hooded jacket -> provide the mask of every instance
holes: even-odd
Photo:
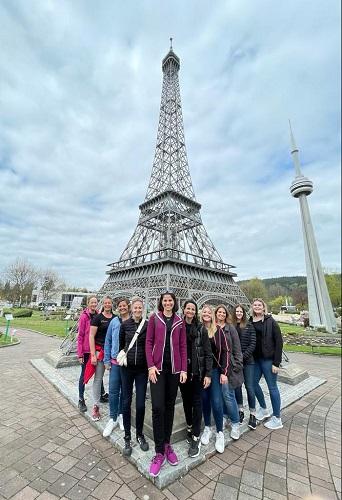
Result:
[[[148,368],[155,366],[158,370],[163,370],[163,360],[167,328],[161,312],[158,312],[150,316],[148,323],[145,348]],[[187,371],[187,357],[186,334],[185,326],[183,320],[175,313],[172,325],[170,339],[171,357],[172,373],[175,374]]]
[[[261,341],[262,351],[263,358],[268,359],[272,359],[273,365],[279,367],[281,363],[282,359],[283,340],[280,328],[278,324],[271,315],[265,315],[263,323],[262,337]],[[252,321],[252,317],[250,320]]]
[[[82,357],[86,353],[90,353],[89,337],[90,329],[91,318],[89,309],[87,307],[81,314],[78,324],[77,350],[78,357]]]
[[[244,381],[243,368],[243,357],[239,337],[235,327],[227,323],[224,328],[224,333],[226,337],[228,345],[228,349],[230,354],[230,363],[227,374],[228,378],[228,382],[230,386],[234,389],[237,387],[241,386]]]

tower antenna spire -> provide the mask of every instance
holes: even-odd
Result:
[[[171,36],[170,39],[170,50],[173,50],[172,41],[173,43],[173,39]]]
[[[296,175],[297,177],[302,176],[301,168],[300,164],[299,155],[299,151],[296,144],[294,136],[290,119],[289,120],[290,135],[291,147],[291,155],[292,155],[295,168]]]

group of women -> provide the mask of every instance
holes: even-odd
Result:
[[[231,424],[230,438],[237,440],[240,436],[240,426],[244,419],[242,385],[245,385],[249,409],[248,426],[254,431],[258,421],[268,420],[264,425],[270,429],[282,428],[280,413],[280,396],[277,384],[277,375],[281,361],[282,349],[282,338],[279,326],[268,312],[265,302],[261,298],[253,299],[250,318],[242,305],[236,305],[231,314],[225,305],[216,306],[204,305],[199,315],[197,305],[192,299],[184,302],[182,315],[178,315],[178,303],[174,293],[167,291],[161,295],[156,312],[151,315],[147,321],[144,316],[144,304],[140,298],[118,300],[116,306],[119,316],[114,315],[112,298],[104,298],[101,311],[97,313],[97,299],[91,296],[79,322],[78,355],[82,366],[79,384],[79,411],[87,411],[84,396],[85,373],[89,367],[94,373],[92,419],[97,420],[101,419],[100,411],[101,391],[105,369],[110,370],[109,381],[109,419],[103,431],[103,436],[108,437],[117,425],[124,431],[124,457],[132,454],[131,409],[133,390],[135,385],[136,409],[136,439],[142,451],[147,451],[149,447],[143,432],[147,384],[149,380],[152,409],[152,421],[155,451],[149,470],[151,476],[157,477],[165,461],[174,466],[178,464],[178,458],[171,444],[171,439],[177,391],[181,392],[187,428],[188,456],[198,457],[202,445],[208,445],[212,435],[211,420],[212,415],[216,426],[215,448],[219,453],[223,453],[225,446],[223,430],[229,419]],[[259,383],[263,374],[267,384],[273,411],[267,408],[263,392]],[[120,350],[125,352],[126,364],[118,364]],[[201,435],[202,415],[204,422],[204,429]],[[256,412],[256,399],[260,406]]]

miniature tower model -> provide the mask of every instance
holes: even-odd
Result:
[[[140,216],[134,232],[118,261],[110,264],[109,276],[100,290],[100,297],[108,294],[112,297],[140,295],[151,310],[156,306],[158,298],[163,291],[171,290],[175,293],[181,304],[188,298],[193,298],[200,306],[206,302],[216,304],[224,302],[229,305],[240,303],[247,304],[248,300],[233,279],[236,274],[231,271],[233,266],[224,263],[209,237],[203,225],[200,213],[201,205],[196,201],[189,169],[185,143],[178,73],[180,68],[180,58],[174,52],[172,46],[162,62],[163,79],[160,112],[155,155],[150,179],[145,200],[140,206]]]
[[[325,279],[320,260],[316,243],[308,205],[307,196],[311,194],[313,190],[313,183],[308,178],[304,177],[301,170],[298,151],[290,123],[290,131],[292,151],[291,152],[296,172],[296,176],[290,187],[290,192],[292,196],[299,199],[301,214],[303,233],[306,264],[309,317],[310,326],[317,327],[323,327],[330,333],[337,332],[336,323]]]

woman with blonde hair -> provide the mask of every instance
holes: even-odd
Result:
[[[201,322],[207,329],[213,356],[213,361],[211,377],[211,384],[202,391],[203,414],[205,426],[201,439],[202,445],[208,445],[212,432],[210,427],[211,423],[211,410],[212,410],[216,428],[216,433],[215,448],[219,453],[223,453],[225,445],[224,441],[223,426],[222,384],[226,383],[227,379],[227,373],[229,364],[228,347],[227,340],[222,329],[216,327],[215,317],[215,313],[213,309],[210,305],[203,305],[201,312]]]
[[[248,425],[252,430],[256,430],[256,419],[255,415],[256,411],[255,407],[254,374],[254,360],[253,355],[256,344],[256,336],[255,329],[252,322],[248,320],[246,310],[240,303],[234,306],[232,314],[232,323],[236,329],[239,336],[243,358],[243,366],[244,382],[247,394],[250,415]],[[243,404],[242,385],[235,388],[235,395],[239,410],[240,423],[242,423],[244,419]]]
[[[265,423],[265,427],[273,430],[282,428],[283,427],[280,415],[281,400],[279,390],[277,384],[277,376],[282,358],[282,352],[283,342],[280,328],[276,321],[267,312],[267,306],[265,302],[262,298],[254,298],[252,304],[252,315],[251,319],[256,332],[256,347],[254,353],[255,366],[254,367],[254,385],[255,395],[260,405],[260,407],[256,414],[256,419],[262,421],[271,416],[271,412],[267,408],[263,392],[259,383],[263,374],[269,391],[273,411],[273,415],[271,419]]]
[[[230,437],[235,440],[238,440],[240,436],[240,422],[238,406],[235,396],[235,389],[240,386],[241,386],[244,380],[243,373],[243,360],[240,342],[238,334],[234,326],[230,324],[231,321],[229,312],[227,308],[224,304],[219,304],[215,310],[215,319],[218,330],[222,330],[227,342],[228,350],[228,355],[229,361],[226,376],[223,380],[222,385],[222,397],[229,417],[231,422],[231,430]]]
[[[78,358],[81,365],[81,371],[79,381],[79,397],[78,407],[81,413],[87,412],[87,408],[84,397],[85,388],[84,379],[85,368],[89,359],[90,355],[89,334],[91,321],[97,313],[98,300],[97,300],[96,296],[90,296],[87,301],[87,307],[83,311],[80,316],[78,324],[77,351]]]

